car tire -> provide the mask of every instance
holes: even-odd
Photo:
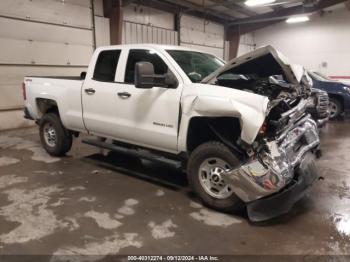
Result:
[[[43,146],[47,153],[53,156],[62,156],[66,154],[71,148],[72,144],[72,136],[71,132],[64,127],[57,113],[46,113],[41,119],[39,125],[40,138],[42,146]]]
[[[330,114],[329,118],[332,119],[337,119],[341,114],[343,110],[341,102],[337,99],[333,98],[329,98],[329,110]]]
[[[188,162],[187,168],[188,180],[191,187],[205,205],[214,209],[225,212],[235,212],[239,210],[244,206],[242,201],[237,197],[230,186],[230,193],[227,188],[225,195],[218,193],[212,192],[214,188],[210,189],[210,185],[206,185],[211,177],[213,183],[218,181],[213,181],[215,177],[217,169],[227,169],[237,167],[241,164],[236,155],[226,146],[220,142],[212,141],[200,145],[192,152]],[[222,185],[217,187],[222,188]],[[207,182],[203,182],[205,179]]]

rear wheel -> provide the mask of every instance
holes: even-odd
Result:
[[[50,155],[55,156],[62,156],[70,150],[72,145],[72,135],[63,125],[61,121],[59,116],[55,113],[47,113],[41,118],[39,126],[40,135],[41,143],[44,148]]]
[[[226,182],[222,174],[225,170],[234,168],[239,166],[240,161],[230,149],[220,142],[213,141],[211,142],[207,142],[197,147],[192,153],[189,160],[187,168],[188,178],[191,186],[205,205],[218,210],[226,212],[235,211],[241,208],[243,203],[234,193],[232,185]]]
[[[342,112],[342,105],[340,101],[334,98],[329,98],[329,114],[330,119],[335,119],[339,117]]]

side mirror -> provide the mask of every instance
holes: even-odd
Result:
[[[153,87],[154,85],[154,67],[152,63],[148,62],[137,62],[135,66],[135,84],[136,88],[143,88],[148,89]]]
[[[86,78],[87,72],[84,71],[80,73],[80,79],[83,80]]]
[[[155,74],[154,71],[154,67],[152,63],[148,62],[139,62],[135,64],[135,86],[136,88],[140,88],[149,89],[154,87],[155,86],[159,87],[172,88],[176,88],[178,83],[176,78],[171,72],[164,74]]]

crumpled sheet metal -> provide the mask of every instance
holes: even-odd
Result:
[[[319,145],[319,139],[316,122],[307,117],[298,123],[300,124],[284,135],[284,139],[278,143],[274,141],[267,143],[270,153],[266,153],[263,160],[254,159],[238,168],[227,171],[223,174],[232,186],[234,192],[243,202],[250,202],[279,191],[289,183],[293,179],[295,167],[299,164],[305,154],[315,148]],[[301,143],[301,138],[304,142],[298,150],[294,153],[294,148],[297,143]]]
[[[266,117],[268,102],[268,98],[266,97],[253,95],[251,100],[245,101],[241,101],[238,97],[223,97],[207,95],[200,95],[202,96],[191,97],[187,97],[184,102],[184,113],[193,115],[209,117],[235,117],[240,120],[241,128],[241,139],[249,144],[253,143]]]

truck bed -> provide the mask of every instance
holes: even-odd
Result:
[[[40,106],[38,106],[38,101],[48,100],[58,104],[61,120],[66,128],[74,130],[84,130],[84,126],[82,116],[81,91],[84,81],[80,77],[60,76],[29,76],[24,79],[26,94],[25,106],[31,118],[35,120],[40,119],[43,113]]]

